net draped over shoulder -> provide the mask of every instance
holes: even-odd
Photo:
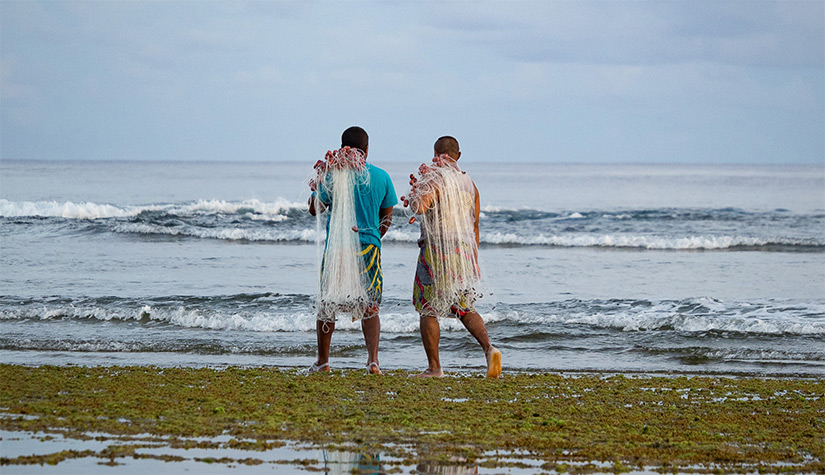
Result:
[[[378,280],[375,271],[381,268],[377,263],[371,267],[367,259],[373,259],[378,250],[374,245],[362,246],[356,219],[358,195],[370,187],[370,176],[363,153],[358,149],[343,148],[334,152],[327,152],[326,161],[317,163],[316,190],[312,198],[316,201],[315,209],[324,209],[326,217],[326,237],[323,243],[323,252],[320,261],[320,277],[316,303],[319,320],[334,321],[337,312],[350,312],[354,318],[360,318],[366,310],[380,303],[380,280],[377,295],[372,285]],[[316,221],[317,233],[321,236],[322,214],[318,212]]]
[[[475,231],[475,187],[472,180],[455,166],[443,165],[427,168],[416,185],[415,194],[429,194],[434,197],[430,206],[423,213],[420,220],[421,234],[419,240],[420,249],[413,292],[413,300],[419,314],[434,316],[462,316],[473,309],[473,304],[480,295],[480,269],[478,263],[478,252]]]

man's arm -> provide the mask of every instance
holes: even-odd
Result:
[[[409,206],[412,212],[419,215],[424,213],[431,207],[436,198],[434,189],[427,193],[417,196],[416,195],[416,190],[418,181],[414,174],[410,174],[410,179],[409,183],[411,186]]]
[[[414,213],[419,215],[425,213],[432,205],[435,200],[435,193],[431,192],[423,195],[417,198],[411,202],[410,206]]]
[[[393,207],[391,205],[390,207],[379,209],[379,226],[380,236],[383,238],[389,227],[391,226],[392,220]]]
[[[312,216],[316,216],[317,213],[322,212],[327,208],[321,200],[317,200],[319,204],[319,209],[316,210],[315,204],[316,200],[315,196],[310,196],[308,200],[309,212]]]
[[[315,202],[314,196],[310,196],[308,200],[309,213],[313,216],[316,216],[317,213],[314,204],[314,200]]]

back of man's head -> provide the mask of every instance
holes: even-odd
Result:
[[[442,136],[435,142],[434,147],[435,152],[440,155],[445,153],[449,155],[454,159],[458,160],[460,153],[459,145],[457,140],[453,137],[449,136]]]
[[[344,131],[341,138],[341,147],[347,146],[352,148],[356,148],[366,153],[367,151],[369,141],[367,132],[363,128],[356,126],[352,126]]]

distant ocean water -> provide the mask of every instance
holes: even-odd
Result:
[[[815,166],[538,165],[473,163],[465,157],[461,162],[482,193],[481,254],[486,294],[478,304],[494,344],[503,351],[505,371],[630,371],[825,376],[825,167]],[[300,368],[314,361],[315,343],[312,297],[316,283],[316,225],[305,209],[312,160],[305,163],[73,162],[0,161],[0,361],[27,364],[269,365]],[[398,207],[383,246],[385,281],[380,359],[384,369],[418,370],[427,366],[418,334],[418,318],[410,302],[418,229]],[[447,370],[474,372],[485,364],[478,346],[456,321],[443,321],[442,361]],[[332,366],[339,368],[362,368],[366,358],[361,331],[344,316],[333,339]],[[391,174],[399,196],[408,192],[406,178],[419,163],[375,163]]]

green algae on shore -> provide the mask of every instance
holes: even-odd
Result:
[[[366,452],[383,452],[410,459],[484,461],[488,452],[519,452],[544,461],[548,470],[558,470],[570,462],[601,461],[610,463],[604,471],[621,471],[628,467],[674,468],[721,467],[727,471],[825,471],[825,382],[820,380],[755,378],[689,377],[634,377],[595,375],[568,377],[552,374],[510,374],[498,380],[461,376],[438,379],[417,379],[404,372],[390,372],[382,377],[368,376],[360,372],[304,375],[297,372],[263,368],[64,367],[0,365],[0,428],[11,431],[58,431],[67,436],[83,437],[92,432],[122,435],[149,434],[176,437],[232,436],[237,449],[265,451],[285,440],[319,444],[356,446]],[[5,458],[0,463],[26,463]]]

